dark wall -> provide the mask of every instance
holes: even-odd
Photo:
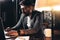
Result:
[[[1,17],[3,18],[4,24],[5,27],[10,26],[11,27],[15,25],[16,23],[16,2],[15,1],[11,2],[13,1],[11,0],[7,1],[3,2],[5,3],[1,3]]]
[[[60,31],[60,12],[56,12],[55,15],[55,29],[59,29]]]
[[[4,24],[5,29],[7,27],[12,27],[17,23],[19,19],[21,14],[21,10],[19,4],[20,1],[23,1],[21,0],[12,0],[14,1],[10,0],[5,0],[5,1],[1,3],[1,15],[0,16],[2,17]],[[36,1],[34,0],[33,0],[34,2]]]

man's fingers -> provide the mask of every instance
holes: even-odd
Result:
[[[18,36],[18,35],[17,31],[13,30],[11,32],[10,30],[7,34],[7,35],[12,36]]]
[[[24,30],[20,30],[20,34],[25,34],[25,31]]]

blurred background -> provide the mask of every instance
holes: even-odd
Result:
[[[48,32],[52,31],[51,32],[52,37],[51,35],[49,40],[56,40],[60,40],[60,1],[59,3],[60,0],[36,0],[36,2],[35,6],[36,4],[35,9],[41,12],[43,12],[43,17],[44,15],[43,19],[46,29],[48,28],[51,29],[50,31],[48,30],[45,31],[47,32],[46,35],[49,33],[50,36],[50,33]],[[49,36],[45,36],[47,37]],[[47,24],[47,25],[46,26],[46,24]],[[52,38],[53,39],[51,39],[51,38]]]
[[[10,27],[14,26],[17,22],[19,18],[20,14],[20,12],[19,14],[20,10],[19,7],[20,9],[19,5],[19,1],[21,0],[2,0],[4,1],[0,0],[0,17],[2,17],[4,24],[4,28],[9,27]]]
[[[59,33],[60,29],[60,0],[38,0],[34,0],[34,3],[36,1],[35,6],[35,10],[36,10],[40,11],[43,15],[43,24],[47,30],[48,32],[49,33],[48,36],[45,37],[49,37],[47,38],[50,40],[54,39],[52,40],[58,40],[56,39],[60,40],[60,31]],[[18,21],[20,17],[21,11],[21,7],[20,9],[19,2],[22,0],[0,0],[0,17],[1,17],[3,21],[4,29],[8,27],[13,27]],[[47,34],[46,32],[45,34]],[[45,31],[46,31],[46,30],[45,29]],[[49,30],[50,31],[48,31],[48,30]],[[51,38],[52,38],[53,39],[51,39]]]

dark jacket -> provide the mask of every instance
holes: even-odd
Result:
[[[16,30],[20,29],[24,29],[26,33],[27,32],[28,33],[24,35],[29,35],[31,40],[39,40],[41,39],[37,39],[35,38],[39,38],[43,39],[44,35],[43,30],[43,24],[42,26],[43,21],[43,17],[42,13],[37,11],[33,11],[32,13],[31,20],[32,20],[31,25],[31,29],[28,29],[27,24],[27,20],[25,15],[23,13],[20,18],[20,19],[17,24],[17,25],[14,26],[13,29],[18,29]]]

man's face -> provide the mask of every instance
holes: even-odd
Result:
[[[34,8],[34,6],[21,6],[22,8],[22,12],[26,14],[31,14]]]

